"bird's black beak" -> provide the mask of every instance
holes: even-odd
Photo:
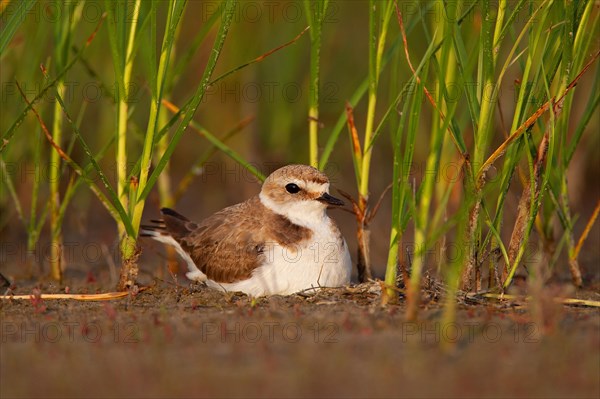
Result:
[[[344,206],[344,202],[343,201],[339,199],[334,197],[327,193],[323,193],[320,197],[316,198],[318,201],[334,206]]]

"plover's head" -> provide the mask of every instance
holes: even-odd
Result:
[[[270,174],[263,184],[260,196],[261,202],[269,209],[290,219],[293,223],[305,226],[323,219],[327,206],[343,206],[343,202],[329,194],[329,180],[327,176],[314,167],[303,165],[287,165]]]

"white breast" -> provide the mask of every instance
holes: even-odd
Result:
[[[286,295],[313,288],[326,287],[338,287],[349,283],[351,271],[351,259],[345,240],[341,239],[336,227],[328,216],[324,215],[324,218],[308,227],[313,231],[311,238],[292,248],[286,248],[274,242],[267,245],[265,252],[266,258],[265,264],[255,269],[250,279],[234,283],[221,284],[208,280],[207,284],[212,287],[228,291],[241,291],[254,296],[278,294]]]

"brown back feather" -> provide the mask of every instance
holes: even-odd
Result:
[[[270,244],[275,242],[285,247],[293,249],[296,244],[310,238],[312,232],[308,229],[294,224],[285,217],[274,213],[262,205],[257,195],[247,201],[221,210],[199,224],[192,222],[178,214],[163,214],[167,228],[173,237],[191,257],[199,269],[211,280],[223,283],[230,283],[250,278],[253,271],[265,261]]]

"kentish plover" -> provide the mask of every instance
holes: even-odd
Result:
[[[143,225],[141,234],[174,247],[187,264],[189,271],[186,275],[189,279],[204,282],[211,287],[227,291],[241,291],[253,296],[280,294],[289,294],[321,287],[339,287],[349,283],[351,271],[351,261],[347,245],[336,224],[326,213],[327,207],[342,206],[343,202],[329,194],[329,179],[325,174],[312,167],[304,165],[289,165],[276,170],[263,183],[260,194],[242,203],[225,208],[200,223],[193,222],[173,210],[166,208],[161,209],[163,218],[152,225]]]

